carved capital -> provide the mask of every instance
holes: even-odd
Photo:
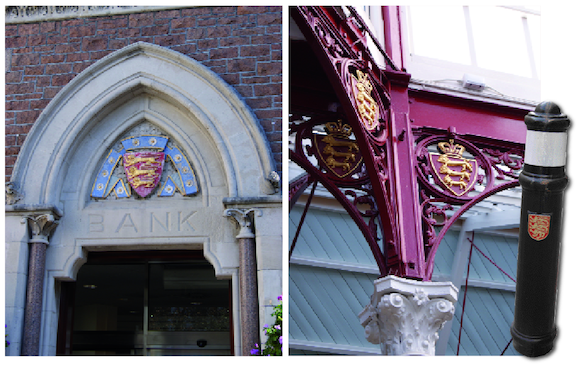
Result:
[[[48,237],[54,230],[60,221],[51,214],[43,214],[41,215],[31,216],[27,216],[23,218],[23,223],[27,222],[31,232],[31,238],[28,243],[40,243],[49,244]]]
[[[382,355],[435,355],[435,343],[439,337],[438,332],[446,322],[452,319],[454,314],[456,298],[456,289],[449,283],[450,291],[442,295],[439,283],[434,289],[424,284],[432,284],[415,281],[416,287],[412,288],[413,280],[395,278],[399,282],[389,286],[389,290],[384,290],[384,283],[376,284],[384,279],[389,280],[393,277],[386,277],[375,282],[377,290],[372,298],[372,300],[359,315],[360,320],[365,329],[366,340],[374,344],[381,344]],[[396,289],[401,280],[405,281],[402,290]]]
[[[255,236],[251,229],[251,219],[250,214],[253,213],[254,215],[261,216],[262,212],[258,209],[253,208],[249,209],[226,209],[224,212],[224,216],[233,217],[240,227],[239,233],[235,238],[255,238]]]

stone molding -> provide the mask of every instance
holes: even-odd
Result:
[[[283,197],[279,194],[274,195],[257,196],[247,197],[227,197],[223,198],[223,205],[226,207],[235,208],[239,208],[249,206],[258,206],[262,207],[271,206],[281,206],[283,201]]]
[[[380,344],[383,355],[435,355],[435,343],[439,337],[438,332],[446,322],[453,318],[458,291],[450,282],[444,283],[423,282],[390,276],[374,281],[375,290],[370,302],[359,315],[360,323],[365,329],[366,340],[374,344]]]
[[[224,212],[224,216],[233,217],[240,227],[239,233],[236,237],[237,239],[246,238],[255,238],[255,234],[251,231],[251,219],[250,214],[253,213],[254,215],[261,216],[262,212],[258,209],[253,208],[249,209],[226,209]]]
[[[184,6],[5,6],[5,24],[11,24],[28,23],[37,22],[52,21],[76,18],[107,16],[135,13],[176,9],[186,7]]]
[[[76,143],[83,133],[94,128],[96,133],[100,133],[98,121],[104,115],[103,111],[117,106],[122,102],[134,99],[136,95],[151,95],[156,99],[168,100],[175,109],[180,107],[181,115],[196,123],[176,125],[173,119],[154,120],[158,114],[149,114],[149,107],[144,108],[144,119],[153,121],[169,133],[182,146],[193,146],[191,134],[200,129],[208,136],[204,140],[215,152],[211,154],[195,152],[192,147],[183,152],[196,157],[198,161],[189,161],[196,166],[202,166],[197,172],[200,177],[200,190],[210,194],[211,186],[208,167],[217,166],[227,182],[227,197],[239,197],[272,195],[274,188],[266,178],[274,168],[273,155],[265,134],[254,113],[240,97],[237,91],[211,70],[191,58],[174,51],[148,43],[138,42],[110,54],[86,69],[65,86],[51,101],[36,121],[23,144],[13,171],[12,180],[24,195],[23,202],[47,204],[59,200],[64,174],[68,166],[63,164],[88,145]],[[100,157],[106,153],[106,147],[99,147],[86,158],[85,169],[93,171],[100,166]],[[102,146],[108,146],[132,121],[127,119],[118,126],[118,130],[103,137]],[[81,181],[89,190],[95,175],[85,174],[91,179]],[[46,177],[42,184],[35,182],[31,175]],[[155,76],[159,69],[167,70],[163,77]],[[233,140],[226,131],[237,131]],[[61,143],[55,144],[51,134]]]

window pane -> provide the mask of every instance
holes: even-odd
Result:
[[[417,55],[439,59],[456,63],[470,64],[470,60],[467,33],[463,7],[459,6],[442,6],[411,6],[410,11],[412,46],[412,52]]]
[[[522,18],[523,13],[509,9],[491,6],[470,6],[470,16],[472,24],[477,63],[479,67],[526,77],[532,77],[525,36]]]
[[[224,280],[216,280],[213,268],[209,263],[200,263],[196,264],[150,264],[149,310],[149,331],[229,331],[230,324],[229,317],[229,282]]]
[[[146,285],[146,274],[145,265],[136,265],[86,265],[82,267],[78,274],[77,280],[74,316],[73,355],[142,355],[144,307],[144,289]]]
[[[75,317],[74,326],[76,331],[143,331],[143,310],[144,302],[143,291],[146,284],[145,265],[84,265],[78,274],[75,304]]]
[[[533,54],[536,69],[538,74],[538,77],[540,80],[541,62],[540,52],[541,48],[541,36],[540,32],[541,26],[541,20],[540,16],[528,14],[527,17],[527,22],[530,34],[531,42],[532,42]]]

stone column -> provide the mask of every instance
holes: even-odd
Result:
[[[240,303],[241,311],[240,315],[241,329],[241,349],[244,356],[251,355],[250,350],[255,348],[255,344],[260,344],[259,309],[257,283],[257,272],[256,249],[255,235],[251,229],[250,213],[261,215],[260,211],[256,209],[226,209],[223,215],[233,217],[239,223],[240,229],[239,233],[236,237],[239,245],[239,271]]]
[[[435,343],[439,339],[438,332],[446,321],[451,320],[454,314],[454,304],[457,299],[458,290],[451,282],[424,282],[391,276],[374,280],[375,289],[370,302],[359,315],[361,325],[365,327],[366,340],[374,344],[380,344],[383,355],[435,355]]]
[[[29,264],[24,318],[24,328],[22,342],[22,350],[21,354],[24,356],[39,356],[39,349],[41,325],[41,316],[45,267],[46,250],[49,243],[48,238],[59,222],[52,214],[41,214],[43,215],[28,216],[23,218],[23,223],[28,222],[31,233],[29,256]]]

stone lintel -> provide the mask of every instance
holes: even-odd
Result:
[[[266,207],[272,205],[282,205],[282,196],[278,194],[276,195],[261,196],[249,197],[227,197],[223,199],[223,204],[226,208],[259,207]]]
[[[16,204],[14,205],[5,205],[5,214],[8,216],[29,216],[38,215],[51,214],[60,219],[64,214],[62,210],[57,207],[53,205],[47,204]]]

